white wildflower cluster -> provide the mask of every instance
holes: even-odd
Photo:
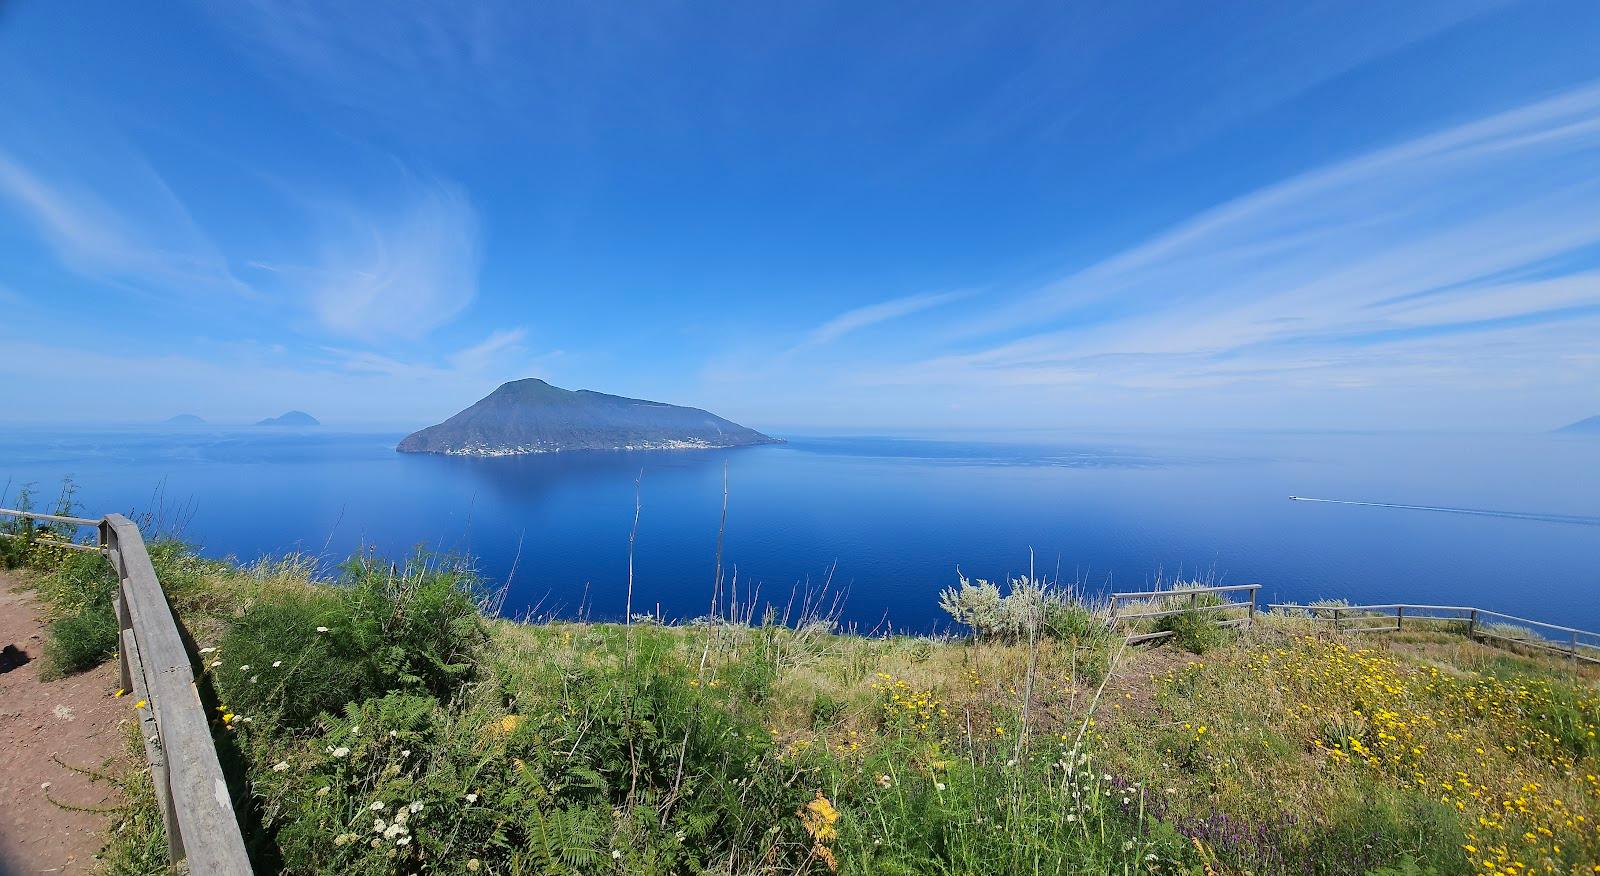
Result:
[[[379,848],[385,840],[397,847],[404,847],[410,844],[412,840],[410,822],[413,816],[419,816],[426,807],[421,800],[408,803],[398,803],[394,805],[392,813],[386,818],[382,815],[389,807],[382,801],[375,801],[367,808],[378,815],[372,821],[372,832],[378,836],[371,841],[372,848]]]
[[[1124,791],[1115,788],[1113,775],[1092,769],[1090,754],[1071,750],[1063,743],[1063,756],[1049,766],[1053,770],[1058,769],[1063,772],[1062,792],[1069,797],[1070,809],[1066,816],[1066,821],[1072,823],[1090,816],[1094,797],[1111,798],[1118,794],[1124,806],[1131,805],[1136,791],[1142,804],[1143,791],[1140,785],[1134,784]]]
[[[217,669],[223,667],[223,661],[219,652],[219,646],[208,646],[198,649],[199,656],[211,658],[205,663],[209,669]],[[242,673],[251,672],[252,664],[239,664],[238,670]],[[260,678],[259,673],[249,675],[248,682],[254,684],[259,682]],[[279,659],[272,662],[270,667],[277,669],[282,668],[284,660]],[[325,631],[325,628],[319,628],[319,631]]]

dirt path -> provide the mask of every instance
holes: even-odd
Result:
[[[116,665],[111,661],[88,673],[47,682],[40,680],[43,632],[36,600],[0,572],[0,646],[11,645],[26,654],[28,662],[0,674],[0,876],[30,876],[42,873],[90,873],[96,865],[95,855],[103,845],[102,835],[114,816],[90,811],[114,808],[122,803],[116,787],[110,782],[76,772],[67,766],[119,775],[129,766],[125,737],[131,713],[130,700],[111,696],[117,687]],[[16,662],[0,660],[0,669]]]

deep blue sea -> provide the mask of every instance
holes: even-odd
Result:
[[[935,595],[962,574],[994,579],[1027,571],[1031,560],[1041,575],[1079,582],[1089,590],[1140,589],[1179,577],[1263,585],[1263,599],[1437,602],[1476,605],[1600,631],[1600,440],[1551,436],[1460,436],[1433,434],[1032,434],[1004,439],[793,436],[786,445],[723,451],[584,453],[481,459],[397,454],[398,434],[191,429],[53,429],[0,426],[0,487],[11,481],[5,504],[29,481],[48,499],[64,475],[76,479],[84,513],[152,512],[210,556],[245,559],[300,550],[335,562],[364,545],[397,557],[416,546],[472,555],[485,578],[503,582],[516,564],[505,611],[621,618],[637,479],[641,504],[635,562],[635,609],[682,619],[704,614],[710,601],[725,468],[730,494],[724,556],[741,592],[779,605],[828,579],[844,595],[843,619],[863,629],[933,630],[944,622]],[[1294,502],[1289,495],[1502,512],[1530,517]]]

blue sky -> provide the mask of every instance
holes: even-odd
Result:
[[[305,408],[333,424],[415,427],[447,416],[507,379],[521,377],[700,406],[768,430],[983,428],[1550,428],[1600,411],[1600,9],[1593,2],[1213,3],[278,3],[66,4],[18,0],[0,12],[0,405],[9,421],[141,421],[189,411],[223,423]]]

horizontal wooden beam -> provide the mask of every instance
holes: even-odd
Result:
[[[1517,623],[1535,626],[1545,629],[1555,630],[1571,634],[1575,634],[1600,638],[1600,633],[1533,620],[1485,609],[1478,609],[1480,617],[1486,616],[1499,618]]]
[[[0,515],[3,515],[83,526],[99,526],[102,520],[81,518],[61,515],[56,515],[34,512],[0,508]]]
[[[1111,621],[1120,621],[1163,617],[1180,615],[1190,612],[1204,612],[1225,611],[1231,609],[1249,610],[1249,603],[1241,602],[1228,602],[1218,604],[1176,608],[1152,612],[1144,612],[1133,614],[1115,614],[1110,617]]]
[[[1245,585],[1230,585],[1211,587],[1135,592],[1115,592],[1109,595],[1111,600],[1144,599],[1160,597],[1184,597],[1206,593],[1231,592],[1250,590],[1259,590],[1262,585],[1258,584],[1249,584]]]
[[[1313,611],[1331,611],[1390,610],[1403,609],[1407,611],[1417,610],[1430,611],[1469,612],[1479,610],[1469,606],[1453,606],[1397,603],[1391,604],[1343,605],[1304,605],[1292,603],[1269,603],[1268,608]]]
[[[98,545],[83,544],[51,538],[42,538],[37,535],[31,539],[27,539],[30,544],[44,546],[57,547],[86,552],[102,552],[102,547]],[[20,539],[27,538],[19,534],[5,533],[0,533],[0,537]]]

